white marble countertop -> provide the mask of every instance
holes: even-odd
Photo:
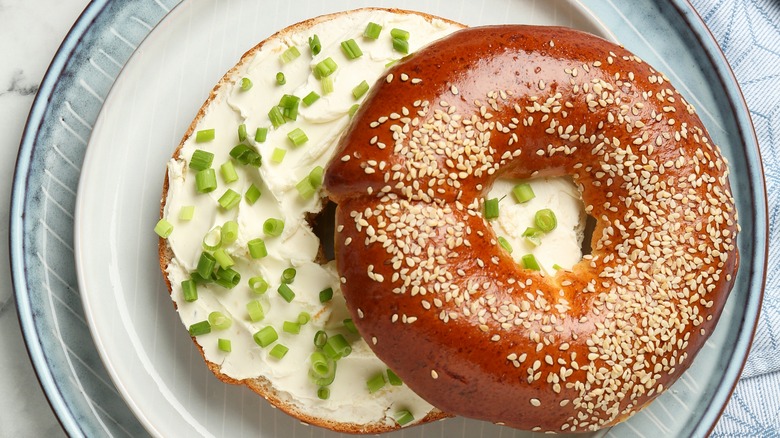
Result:
[[[89,0],[38,0],[33,2],[22,0],[0,0],[0,55],[4,59],[0,64],[0,173],[3,180],[0,184],[0,243],[4,256],[0,258],[8,260],[8,222],[12,179],[20,140],[33,99],[48,66],[63,39]],[[0,263],[0,334],[0,395],[0,437],[47,437],[66,436],[48,404],[36,376],[24,345],[15,307],[9,263]]]

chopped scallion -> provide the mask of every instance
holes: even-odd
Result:
[[[553,264],[552,268],[557,271],[560,270],[564,269],[563,267],[557,264]]]
[[[333,292],[332,288],[327,288],[319,292],[319,299],[322,304],[331,300],[333,296]]]
[[[316,348],[322,348],[325,344],[328,338],[326,332],[322,330],[318,330],[315,335],[313,341]]]
[[[270,356],[275,358],[276,359],[281,359],[286,355],[289,350],[289,348],[282,344],[277,344],[270,350],[269,354]]]
[[[317,393],[317,397],[322,400],[326,400],[329,399],[330,395],[330,388],[326,386],[323,386],[318,388]]]
[[[232,344],[230,339],[219,338],[218,341],[218,349],[224,352],[231,352],[232,350]]]
[[[204,130],[200,130],[196,132],[196,140],[195,138],[196,143],[200,143],[212,141],[215,137],[215,129],[208,129]]]
[[[309,37],[308,42],[313,56],[315,56],[319,54],[321,50],[321,44],[318,36],[316,34],[311,37]]]
[[[335,72],[338,66],[332,58],[328,57],[315,65],[313,71],[316,78],[319,79],[330,76],[334,72]]]
[[[350,344],[342,334],[336,334],[329,337],[322,349],[325,354],[331,359],[338,360],[349,355],[352,350]]]
[[[296,147],[301,145],[308,141],[308,138],[304,131],[300,128],[295,128],[294,130],[290,131],[287,135],[288,138],[292,143]]]
[[[359,333],[352,319],[348,318],[343,320],[344,327],[350,332],[354,334],[355,334]]]
[[[245,305],[250,321],[257,322],[263,320],[265,316],[264,310],[260,302],[256,300],[251,300]]]
[[[247,242],[248,249],[251,257],[254,259],[258,259],[266,257],[268,254],[266,246],[264,240],[261,238],[256,238]]]
[[[240,87],[241,91],[247,91],[252,88],[253,84],[251,80],[247,77],[245,77],[241,79],[240,83]]]
[[[289,321],[285,321],[283,322],[283,326],[282,328],[284,332],[292,334],[296,334],[296,335],[300,333],[300,328],[301,326],[296,322]]]
[[[190,325],[189,330],[189,334],[192,336],[198,336],[210,333],[211,331],[211,326],[208,320],[204,320]]]
[[[277,340],[278,340],[278,334],[275,329],[271,326],[267,326],[262,329],[256,333],[255,333],[253,337],[255,341],[260,347],[264,348],[268,346]]]
[[[306,325],[311,319],[311,315],[307,312],[302,312],[304,311],[300,312],[297,318],[297,323],[300,325]]]
[[[355,59],[360,57],[364,54],[354,39],[351,39],[341,42],[341,46],[342,50],[346,56],[350,59]]]
[[[388,367],[387,372],[388,381],[391,385],[396,386],[401,386],[403,383],[401,379],[397,375],[397,374],[390,369]]]
[[[503,237],[499,236],[497,240],[498,240],[499,245],[503,248],[509,253],[511,254],[513,250],[513,249],[510,243]]]
[[[221,245],[228,245],[236,241],[238,237],[238,223],[233,220],[228,220],[222,225],[221,232]]]
[[[407,40],[405,40],[398,38],[393,38],[392,41],[393,47],[397,52],[405,54],[408,54],[409,50],[409,45]]]
[[[277,106],[273,106],[268,114],[270,120],[274,128],[277,128],[287,122],[286,121],[279,107]]]
[[[369,87],[368,83],[364,80],[362,82],[358,84],[354,89],[353,87],[352,94],[353,96],[356,100],[363,96],[369,89]]]
[[[310,93],[305,96],[302,100],[304,104],[306,107],[310,106],[320,98],[320,95],[314,91],[311,91]]]
[[[414,418],[412,414],[411,414],[409,410],[401,410],[397,412],[396,413],[394,417],[397,423],[401,426],[408,424],[414,420]]]
[[[543,236],[543,232],[536,228],[532,227],[528,227],[522,234],[523,237],[525,237],[526,241],[533,246],[539,246],[541,243],[541,237]]]
[[[410,35],[411,34],[407,31],[402,29],[394,28],[390,30],[390,33],[392,38],[397,38],[405,41],[409,39]]]
[[[360,106],[360,105],[356,103],[352,105],[348,111],[349,116],[352,117],[353,117],[358,110]]]
[[[214,251],[213,255],[218,265],[224,269],[230,268],[235,265],[235,262],[230,255],[226,252],[224,248],[220,248]]]
[[[281,148],[275,148],[273,152],[272,153],[271,160],[273,163],[277,163],[277,164],[282,162],[286,154],[286,150]]]
[[[242,142],[246,140],[247,136],[247,131],[246,124],[240,124],[238,127],[238,138],[240,142]]]
[[[306,200],[311,199],[316,192],[316,188],[312,185],[311,180],[307,175],[299,182],[295,186],[301,198]]]
[[[187,206],[182,206],[180,209],[178,217],[180,221],[189,221],[193,219],[194,215],[195,207],[191,205]]]
[[[249,205],[253,205],[261,196],[261,190],[252,183],[246,191],[244,196],[246,201]]]
[[[212,327],[217,330],[225,330],[231,327],[232,323],[231,319],[222,313],[218,311],[214,311],[208,314],[208,320]]]
[[[280,61],[284,64],[288,63],[293,60],[300,56],[300,52],[296,46],[291,46],[283,52],[280,56]]]
[[[515,186],[512,190],[514,196],[518,203],[524,203],[529,201],[535,197],[535,194],[530,184],[528,183],[522,183]]]
[[[196,188],[199,193],[208,193],[214,191],[217,187],[216,174],[214,168],[209,168],[197,172],[195,176]]]
[[[261,277],[257,276],[255,277],[251,277],[248,282],[250,288],[254,293],[259,294],[264,294],[267,290],[269,285],[266,280]]]
[[[205,251],[201,253],[197,266],[196,270],[199,275],[204,278],[210,278],[216,265],[216,259],[210,254]]]
[[[222,242],[221,237],[221,226],[216,226],[210,230],[204,236],[202,240],[202,248],[207,251],[213,251],[220,247]]]
[[[555,213],[550,209],[544,209],[537,211],[534,218],[534,222],[537,228],[544,232],[549,232],[553,230],[557,227],[557,219]]]
[[[260,154],[252,147],[242,143],[240,143],[231,149],[230,156],[243,165],[249,165],[255,167],[259,167],[262,162],[262,158]]]
[[[268,130],[268,128],[264,127],[258,127],[256,130],[255,137],[254,137],[256,142],[261,143],[265,142],[267,138]]]
[[[295,295],[294,291],[287,285],[287,284],[283,283],[278,287],[277,291],[282,298],[287,302],[290,303],[294,299]]]
[[[280,219],[274,218],[269,218],[264,222],[263,226],[263,230],[266,235],[276,237],[282,234],[284,227],[284,221]]]
[[[164,218],[161,218],[156,224],[154,228],[154,232],[163,239],[167,239],[171,234],[174,228],[172,224]]]
[[[218,203],[226,210],[230,210],[238,205],[241,199],[241,195],[235,191],[231,189],[227,189],[223,195],[219,198]]]
[[[214,155],[213,153],[200,149],[196,149],[192,155],[189,163],[189,167],[197,171],[201,171],[210,167],[211,167],[213,161]]]
[[[521,260],[524,268],[538,271],[541,269],[538,263],[538,262],[533,254],[527,254],[523,256],[522,256]]]
[[[283,270],[281,278],[282,283],[288,284],[292,284],[294,281],[297,272],[295,268],[291,267]]]
[[[278,106],[283,116],[288,120],[297,120],[298,110],[301,99],[295,95],[285,94],[280,100]]]
[[[334,91],[334,87],[333,78],[331,77],[325,77],[320,80],[323,94],[326,95],[330,94]]]
[[[379,38],[382,28],[382,26],[378,24],[373,22],[369,22],[366,27],[363,34],[365,38],[373,39],[375,40]]]
[[[277,72],[275,77],[276,83],[276,84],[280,86],[286,84],[286,79],[284,73],[280,71],[281,72]]]
[[[222,287],[227,289],[231,289],[237,285],[240,281],[241,277],[240,273],[231,268],[224,269],[219,267],[216,272],[214,276],[214,282]]]
[[[376,392],[385,386],[386,382],[384,374],[380,372],[367,380],[366,384],[368,389],[369,393],[374,393]]]
[[[484,219],[491,220],[499,217],[499,198],[492,198],[490,199],[486,199],[484,203]]]
[[[322,166],[315,166],[309,173],[308,177],[312,185],[315,189],[321,187],[323,180],[324,174],[324,170]]]
[[[230,183],[234,182],[238,180],[238,175],[236,171],[232,161],[228,160],[220,166],[220,172],[223,179],[226,183]]]
[[[198,299],[197,286],[194,280],[189,279],[181,282],[183,297],[186,302],[193,302]]]
[[[312,365],[309,371],[309,377],[313,379],[313,383],[319,386],[327,386],[334,382],[337,366],[337,362],[332,359],[327,358],[322,352],[316,351],[311,355],[310,360]]]

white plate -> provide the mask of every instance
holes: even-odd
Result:
[[[121,394],[150,433],[161,436],[330,436],[335,434],[301,424],[273,408],[246,388],[223,384],[208,371],[175,312],[164,285],[157,258],[157,239],[152,230],[159,216],[159,204],[165,164],[212,87],[245,51],[273,32],[305,18],[358,6],[358,2],[280,2],[202,0],[185,2],[169,14],[136,49],[106,99],[91,138],[83,166],[76,209],[76,257],[80,287],[86,314],[99,352]],[[491,0],[480,2],[462,0],[420,3],[392,3],[394,7],[419,9],[471,25],[509,22],[566,25],[609,37],[610,33],[577,4],[569,1],[545,2],[530,0]],[[471,420],[454,419],[399,432],[390,436],[525,436],[525,433]]]

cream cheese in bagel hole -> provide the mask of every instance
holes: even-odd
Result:
[[[344,320],[350,318],[342,296],[335,263],[322,261],[319,239],[306,219],[323,209],[321,189],[305,200],[295,187],[317,166],[325,166],[335,152],[335,144],[349,122],[351,108],[364,100],[353,97],[352,90],[363,80],[372,85],[391,63],[405,55],[394,50],[390,33],[394,27],[408,31],[410,52],[461,27],[455,23],[422,14],[398,10],[362,9],[313,19],[282,31],[246,54],[215,88],[168,165],[168,169],[162,215],[174,228],[166,240],[161,240],[161,262],[172,297],[185,328],[206,320],[211,312],[218,311],[232,319],[230,328],[193,337],[212,371],[223,381],[249,386],[282,409],[304,421],[340,431],[372,433],[397,429],[396,418],[406,410],[412,415],[403,419],[405,426],[446,416],[416,395],[407,386],[388,383],[378,391],[370,395],[366,381],[380,374],[387,380],[387,368],[359,336],[345,328]],[[204,235],[231,220],[238,222],[237,240],[223,247],[236,263],[232,268],[242,276],[239,284],[229,290],[213,283],[197,285],[198,299],[187,303],[181,286],[198,267]],[[318,388],[309,376],[314,335],[322,329],[332,336],[342,334],[351,344],[352,353],[338,360],[335,378],[326,401],[318,397]],[[188,166],[196,149],[215,154],[211,167],[216,170],[218,188],[206,194],[196,191],[195,171]],[[322,96],[309,106],[300,103],[297,117],[274,129],[267,113],[287,94],[302,98],[314,91]],[[239,143],[238,128],[242,123],[248,128],[245,143],[260,152],[263,164],[258,168],[237,163],[228,153]],[[325,95],[321,82],[311,73],[318,63],[330,57],[338,66],[332,76],[334,91]],[[284,269],[296,268],[294,283],[289,285],[296,295],[288,304],[277,291]],[[252,336],[266,327],[274,327],[279,340],[262,349]],[[284,230],[278,238],[264,234],[263,225],[269,217],[284,220]],[[248,241],[264,238],[268,256],[253,260],[248,251]],[[296,321],[301,311],[309,314],[312,320],[300,326],[300,334],[285,333],[283,323]],[[348,59],[339,43],[353,38],[364,54],[356,59]],[[240,203],[226,210],[218,202],[228,188],[241,195]],[[246,306],[250,301],[260,302],[265,314],[262,320],[251,322]],[[232,161],[239,179],[227,184],[220,172],[221,164]],[[251,291],[247,280],[260,276],[270,284],[264,295]],[[369,21],[383,26],[379,39],[373,40],[362,36]],[[286,135],[298,127],[308,136],[308,141],[296,147]],[[261,197],[252,205],[243,196],[252,183],[261,190]],[[282,64],[279,57],[292,46],[297,48],[301,56]],[[280,360],[269,355],[273,346],[281,344],[290,349]],[[307,40],[317,34],[322,51],[313,57]],[[197,143],[197,132],[214,129],[215,139]],[[254,141],[257,127],[270,127],[265,142]],[[321,304],[318,293],[328,288],[333,289],[333,300]],[[178,218],[183,207],[194,206],[194,215],[189,221]],[[231,352],[224,352],[217,346],[219,338],[231,341]],[[276,149],[286,152],[282,162],[274,162],[273,156]],[[240,87],[243,78],[250,79],[252,87],[245,91]],[[278,86],[275,73],[282,72],[287,83]]]
[[[338,205],[336,251],[343,292],[361,335],[372,340],[372,349],[417,393],[444,411],[532,431],[577,432],[597,430],[623,421],[662,393],[685,371],[714,328],[734,281],[738,262],[736,212],[727,177],[728,166],[690,104],[663,75],[624,48],[579,31],[557,27],[495,26],[462,30],[424,48],[390,70],[361,107],[326,173],[325,188]],[[591,251],[569,269],[546,272],[522,268],[498,243],[495,229],[485,217],[485,203],[497,178],[541,178],[571,175],[589,215],[596,219]]]

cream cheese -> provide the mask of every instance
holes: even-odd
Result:
[[[212,310],[232,317],[232,327],[196,337],[209,361],[220,365],[221,372],[237,380],[266,376],[283,398],[294,399],[304,412],[329,421],[365,424],[379,421],[392,425],[392,416],[401,409],[409,410],[418,422],[433,408],[405,386],[387,386],[373,395],[368,392],[365,381],[387,369],[358,335],[347,332],[343,322],[349,315],[340,290],[335,263],[320,264],[316,261],[320,242],[304,218],[323,209],[318,195],[304,201],[294,186],[316,166],[325,166],[350,119],[349,110],[357,101],[351,90],[363,80],[372,85],[384,72],[387,64],[404,56],[393,49],[389,31],[396,27],[410,32],[410,52],[457,29],[455,25],[439,20],[428,21],[419,15],[365,9],[266,41],[262,48],[233,72],[207,107],[194,130],[215,129],[215,140],[196,144],[194,134],[184,142],[178,158],[168,163],[169,186],[164,215],[175,227],[168,240],[175,256],[166,270],[178,312],[185,327],[206,319]],[[198,301],[184,302],[181,284],[196,269],[205,233],[231,219],[239,224],[238,239],[225,248],[237,263],[233,268],[241,274],[241,283],[229,291],[213,284],[198,285]],[[329,400],[319,400],[316,387],[308,378],[314,335],[318,330],[345,335],[352,343],[353,353],[339,361]],[[238,142],[237,131],[239,124],[246,124],[249,142],[263,155],[260,169],[236,164],[239,180],[228,184],[219,176],[219,166],[230,159],[229,152]],[[217,172],[218,189],[208,194],[198,194],[188,161],[197,148],[215,154],[212,166]],[[285,93],[303,98],[313,90],[322,97],[308,108],[301,102],[297,119],[273,129],[267,113]],[[253,334],[267,326],[273,326],[289,351],[281,360],[269,356],[272,346],[261,348],[253,341]],[[222,209],[217,201],[228,188],[243,195],[252,182],[263,192],[252,206],[244,199],[232,210]],[[311,68],[329,56],[339,65],[333,74],[334,92],[325,95]],[[277,292],[282,270],[293,266],[298,271],[291,288],[297,296],[288,304]],[[282,331],[283,321],[295,321],[300,312],[309,312],[313,319],[296,335]],[[248,255],[247,242],[258,237],[266,242],[268,256],[255,261]],[[284,232],[278,237],[265,236],[262,227],[268,217],[284,220]],[[249,320],[245,305],[251,300],[260,300],[266,317],[257,323]],[[339,43],[354,38],[364,55],[350,61],[342,51]],[[270,284],[267,292],[259,296],[249,289],[247,279],[260,275]],[[378,41],[361,37],[368,21],[384,27]],[[310,140],[295,148],[286,134],[300,127]],[[290,46],[296,46],[302,55],[285,65],[278,56]],[[308,37],[317,34],[323,50],[313,58],[308,46]],[[324,305],[319,302],[319,291],[329,287],[334,290],[334,300]],[[186,222],[177,218],[183,206],[195,206],[194,218]],[[270,127],[265,143],[255,143],[254,134],[256,127]],[[282,163],[272,163],[271,156],[276,147],[287,151]],[[217,347],[219,338],[232,340],[232,351],[226,354]],[[240,82],[245,76],[252,81],[252,89],[241,91]],[[276,84],[276,72],[284,72],[286,85]]]

